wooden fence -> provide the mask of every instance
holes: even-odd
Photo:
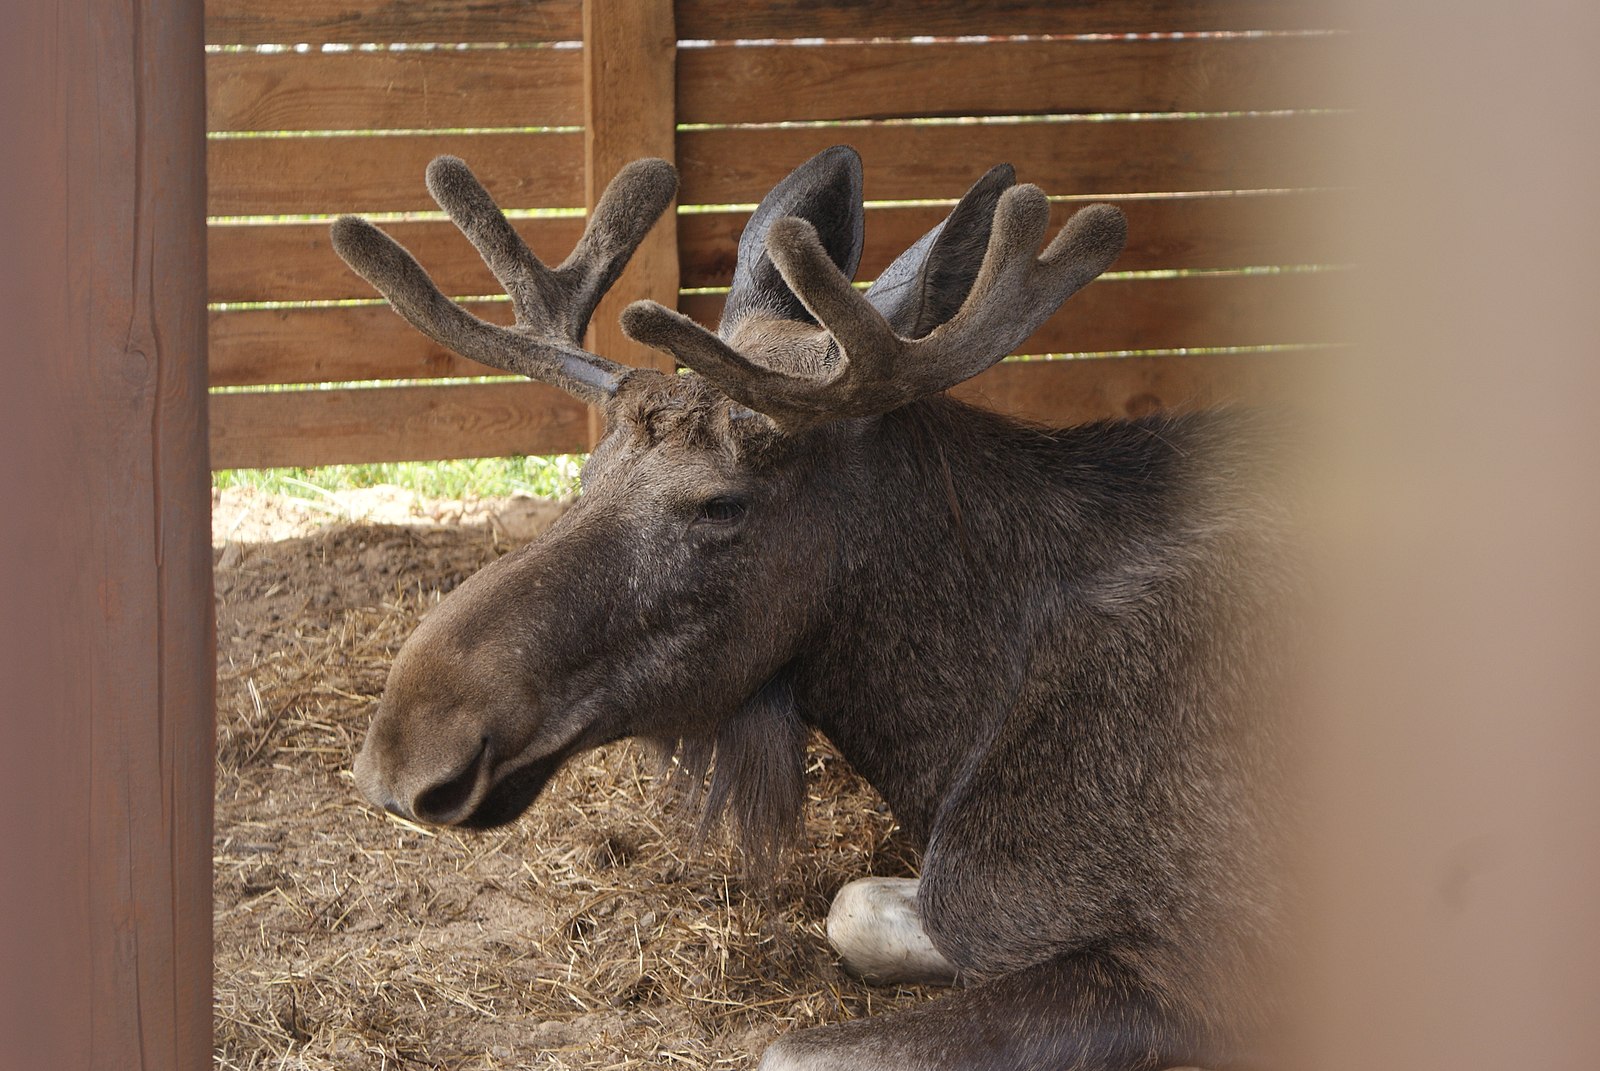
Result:
[[[1330,216],[1346,118],[1329,79],[1302,76],[1331,64],[1344,43],[1293,3],[1248,0],[954,3],[769,0],[415,0],[211,0],[207,8],[210,370],[211,396],[212,465],[240,467],[583,451],[594,433],[584,407],[556,390],[521,381],[410,384],[484,375],[485,369],[442,350],[398,318],[329,249],[326,223],[338,212],[393,213],[384,224],[453,293],[491,320],[510,311],[485,267],[425,193],[423,167],[440,152],[467,159],[540,255],[560,260],[582,228],[581,210],[623,162],[643,154],[673,158],[683,176],[679,202],[597,315],[590,346],[636,364],[662,360],[622,339],[614,315],[628,301],[650,295],[714,325],[748,207],[800,160],[835,142],[855,144],[866,162],[866,279],[936,221],[979,173],[1002,160],[1056,197],[1057,223],[1087,199],[1115,197],[1130,217],[1130,244],[1111,277],[1091,285],[1022,347],[1020,353],[1102,355],[1094,359],[1006,362],[959,389],[965,397],[1055,423],[1257,393],[1302,346],[1330,341],[1330,333],[1299,314],[1349,254],[1319,223]],[[259,387],[362,382],[311,391]]]

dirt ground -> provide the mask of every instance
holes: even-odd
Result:
[[[395,489],[340,493],[312,503],[231,488],[214,499],[218,662],[218,751],[214,881],[216,1066],[295,1071],[429,1069],[752,1067],[765,1045],[784,1030],[846,1019],[926,999],[921,991],[870,988],[841,973],[821,931],[829,900],[840,884],[866,874],[911,874],[915,864],[882,803],[824,743],[812,742],[805,834],[769,891],[745,884],[732,852],[718,840],[700,847],[643,753],[624,743],[573,760],[518,824],[482,835],[420,828],[359,801],[348,770],[394,653],[424,612],[474,571],[551,523],[562,507],[534,500],[426,503]]]

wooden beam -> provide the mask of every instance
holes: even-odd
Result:
[[[373,287],[351,270],[331,249],[328,222],[215,224],[208,228],[208,299],[214,302],[278,302],[376,298]],[[471,244],[449,220],[384,222],[381,228],[411,252],[445,293],[455,296],[500,295],[503,291]],[[578,216],[515,218],[512,223],[534,253],[548,263],[561,263],[581,236],[584,221]]]
[[[1338,293],[1347,273],[1340,272],[1222,273],[1147,279],[1100,279],[1085,287],[1013,351],[1018,354],[1082,353],[1151,350],[1245,347],[1345,341],[1337,317],[1308,315],[1306,310],[1321,309],[1327,295]],[[720,294],[685,295],[679,309],[700,324],[713,325],[719,321],[724,299]]]
[[[678,142],[683,204],[753,204],[799,163],[832,144],[852,143],[864,158],[864,196],[870,200],[956,198],[988,167],[1005,160],[1016,166],[1019,180],[1040,182],[1052,196],[1296,188],[1328,185],[1348,142],[1352,118],[1341,114],[1292,113],[1115,120],[1019,121],[981,123],[875,124],[853,126],[727,127],[684,131]]]
[[[1354,252],[1347,236],[1317,225],[1350,200],[1343,191],[1297,190],[1220,196],[1120,198],[1116,203],[1128,218],[1128,244],[1111,270],[1222,269],[1277,265],[1350,264]],[[730,286],[739,237],[750,215],[746,209],[685,214],[679,221],[682,284],[685,289]],[[935,204],[869,207],[865,219],[865,245],[856,280],[870,280],[949,213],[950,202]],[[1068,198],[1051,202],[1051,233],[1094,198]],[[304,279],[311,268],[295,264],[282,270]],[[265,263],[269,259],[251,253],[242,263]],[[338,297],[346,294],[305,294],[309,297]]]
[[[1343,191],[1305,190],[1215,197],[1135,197],[1117,202],[1128,218],[1129,243],[1113,270],[1220,269],[1254,266],[1351,263],[1354,255],[1347,233],[1318,225],[1350,200]],[[299,301],[374,297],[374,291],[330,250],[326,223],[213,225],[208,232],[209,300],[216,302]],[[448,295],[499,294],[499,287],[479,256],[449,220],[385,222],[384,230],[409,249]],[[678,219],[680,282],[684,288],[725,287],[731,282],[738,237],[750,213],[736,210],[685,214]],[[948,213],[950,204],[875,206],[866,212],[866,243],[857,279],[869,280]],[[583,221],[576,217],[519,218],[514,225],[536,254],[553,264],[564,258],[581,234]],[[1057,228],[1089,199],[1071,198],[1052,204],[1051,227]]]
[[[1234,402],[1254,404],[1283,399],[1304,354],[1217,354],[1201,356],[1151,356],[1042,361],[1006,361],[951,389],[950,394],[965,402],[1045,426],[1064,427],[1107,418],[1139,416],[1160,410],[1183,412]]]
[[[608,183],[623,166],[636,159],[652,156],[675,162],[676,116],[675,91],[676,35],[672,0],[583,0],[586,203],[591,212]],[[625,338],[617,321],[621,310],[632,301],[649,298],[673,308],[679,291],[675,204],[663,215],[592,318],[587,341],[592,350],[631,365],[672,370],[671,358]],[[591,416],[591,439],[597,442],[604,429],[598,413]]]
[[[521,0],[515,3],[487,3],[482,0],[343,0],[336,3],[317,0],[207,0],[205,21],[206,43],[216,45],[321,43],[481,43],[574,41],[579,36],[579,0]]]
[[[0,765],[0,1060],[5,1067],[70,1071],[201,1071],[211,1066],[211,827],[214,671],[206,450],[203,39],[200,0],[151,5],[125,0],[58,0],[9,6],[0,63],[0,138],[18,151],[0,175],[0,224],[15,252],[0,269],[0,307],[9,387],[0,400],[0,488],[12,508],[0,564],[0,691],[6,737]]]
[[[265,467],[580,452],[590,447],[586,407],[553,387],[509,379],[493,383],[353,389],[223,393],[212,398],[211,453],[214,467]],[[1003,362],[951,392],[964,400],[1042,424],[1063,426],[1106,417],[1135,415],[1162,408],[1181,410],[1233,400],[1258,402],[1283,396],[1284,373],[1306,362],[1303,353],[1266,353]]]
[[[206,56],[208,129],[214,131],[370,130],[574,126],[582,122],[580,55],[573,49],[517,48],[378,52],[217,52]]]
[[[773,0],[679,0],[678,22],[684,38],[722,41],[807,38],[888,38],[977,36],[1111,34],[1324,28],[1329,20],[1323,6],[1301,0],[1008,0],[1002,3],[932,3],[924,0]]]
[[[1327,108],[1349,104],[1338,96],[1341,86],[1288,75],[1330,68],[1348,49],[1347,39],[1336,34],[1138,39],[910,42],[853,42],[799,47],[785,43],[687,48],[679,58],[679,118],[686,123],[723,124],[916,117],[1141,112],[1201,112]]]
[[[1341,341],[1337,323],[1315,322],[1295,313],[1340,286],[1346,272],[1207,274],[1172,278],[1099,280],[1083,290],[1018,348],[1019,353],[1091,352],[1244,346]],[[499,374],[490,368],[453,354],[410,326],[385,305],[219,311],[211,313],[211,371],[213,386],[232,386],[372,380],[471,377]],[[721,294],[688,294],[679,301],[679,309],[705,326],[717,324],[724,300]],[[509,323],[509,302],[466,302],[471,312],[490,322]]]
[[[207,143],[208,211],[214,215],[291,215],[353,212],[440,211],[427,192],[423,178],[427,163],[440,154],[453,154],[465,160],[503,209],[576,208],[584,202],[582,137],[574,132],[488,133],[484,134],[356,135],[224,138]]]
[[[211,445],[213,464],[216,468],[290,466],[577,452],[587,446],[587,407],[554,387],[512,378],[501,382],[453,385],[231,393],[215,395],[212,400]]]

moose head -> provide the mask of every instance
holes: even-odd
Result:
[[[463,356],[557,386],[604,411],[607,431],[582,470],[582,496],[546,535],[475,574],[427,616],[399,653],[355,769],[359,787],[374,803],[416,820],[482,829],[522,814],[565,758],[624,736],[679,746],[704,769],[717,757],[709,804],[715,810],[736,796],[763,829],[798,811],[802,731],[783,671],[836,625],[838,595],[868,567],[915,573],[919,565],[851,536],[862,513],[883,511],[876,490],[902,460],[874,455],[872,426],[989,368],[1024,340],[1071,295],[1111,265],[1126,239],[1122,214],[1106,204],[1080,209],[1041,253],[1048,221],[1048,199],[1002,164],[983,175],[944,220],[895,261],[865,293],[851,286],[863,245],[862,175],[856,152],[840,145],[801,165],[761,202],[742,234],[732,287],[716,334],[653,301],[627,307],[621,323],[631,338],[672,354],[688,373],[629,368],[581,348],[595,306],[676,192],[676,173],[663,160],[636,161],[612,180],[571,256],[556,269],[539,262],[462,161],[442,156],[426,172],[430,192],[483,257],[512,300],[514,326],[487,324],[444,296],[408,252],[366,221],[346,216],[333,226],[334,248],[416,328]]]

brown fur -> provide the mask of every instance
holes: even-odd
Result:
[[[357,767],[357,781],[371,799],[420,819],[482,827],[514,819],[567,755],[627,735],[676,748],[691,780],[712,772],[706,814],[732,813],[754,855],[770,854],[798,818],[803,731],[818,727],[880,792],[926,851],[919,910],[938,951],[981,986],[907,1014],[793,1035],[768,1052],[768,1068],[1143,1068],[1228,1059],[1263,1010],[1251,980],[1277,925],[1270,821],[1276,734],[1262,712],[1276,700],[1284,515],[1263,480],[1272,437],[1239,412],[1112,421],[1064,430],[1030,427],[944,399],[937,391],[983,368],[1113,259],[1122,237],[1115,210],[1085,209],[1040,256],[1042,196],[993,171],[875,294],[847,287],[860,242],[859,176],[852,153],[831,150],[787,179],[753,218],[722,339],[660,308],[630,309],[629,331],[674,350],[700,374],[621,371],[603,393],[609,430],[583,470],[584,496],[545,537],[485,568],[428,617],[399,656]]]

